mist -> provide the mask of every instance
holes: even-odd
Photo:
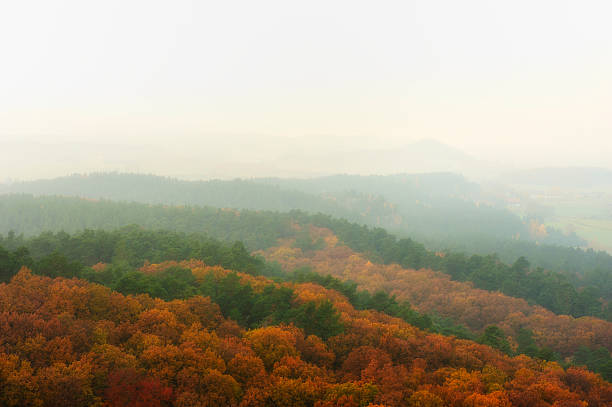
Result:
[[[341,174],[381,175],[403,173],[455,172],[477,180],[486,180],[514,170],[544,167],[610,167],[607,150],[603,149],[588,152],[577,149],[556,153],[552,147],[526,143],[524,154],[514,154],[501,150],[496,153],[468,154],[459,143],[457,147],[431,139],[407,138],[401,141],[369,137],[313,136],[294,137],[243,135],[219,135],[215,136],[153,138],[148,140],[126,137],[121,139],[108,137],[74,139],[55,136],[35,137],[6,137],[0,141],[1,160],[0,164],[1,182],[57,177],[77,173],[113,172],[144,173],[175,177],[183,179],[223,179],[265,177],[308,177]]]
[[[377,8],[362,2],[313,2],[297,7],[274,1],[260,3],[238,2],[219,4],[188,1],[107,2],[95,5],[74,1],[48,2],[8,2],[0,7],[0,45],[4,57],[0,69],[0,179],[29,179],[95,171],[141,172],[201,179],[264,176],[310,176],[339,173],[380,174],[401,172],[462,171],[468,175],[489,174],[493,166],[500,170],[547,166],[608,166],[612,150],[612,78],[612,31],[607,18],[612,12],[609,2],[542,1],[501,4],[479,0],[460,3],[441,1],[413,4],[389,2]],[[407,153],[420,140],[433,140],[468,156],[479,165],[450,163],[438,156],[444,148]],[[389,151],[407,151],[406,159],[389,158]]]

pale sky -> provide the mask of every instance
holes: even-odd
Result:
[[[557,165],[586,165],[611,166],[612,144],[612,2],[606,0],[420,1],[144,1],[119,0],[89,1],[0,1],[0,179],[39,177],[64,173],[114,169],[173,174],[199,172],[198,157],[219,161],[238,156],[263,161],[274,151],[358,148],[395,148],[423,138],[433,138],[485,160],[499,160],[519,166]],[[123,156],[114,156],[115,149],[123,149]],[[62,156],[62,147],[72,152]]]

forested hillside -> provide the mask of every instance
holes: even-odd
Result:
[[[218,406],[349,406],[452,405],[533,405],[537,403],[577,404],[581,401],[593,406],[604,406],[612,400],[611,386],[592,373],[577,368],[561,369],[558,364],[542,362],[525,357],[510,358],[487,346],[426,333],[397,320],[375,312],[356,311],[342,297],[312,285],[296,285],[295,307],[302,308],[312,299],[318,308],[334,306],[341,329],[329,338],[321,338],[293,325],[269,325],[250,329],[224,317],[218,305],[201,296],[165,301],[145,295],[125,296],[80,280],[53,279],[33,276],[25,269],[7,285],[0,285],[3,349],[0,358],[1,402],[8,406],[27,406],[31,405],[66,406],[108,405],[115,406],[211,405]]]
[[[437,334],[428,326],[427,318],[379,290],[374,297],[330,277],[317,277],[305,271],[286,273],[247,253],[241,243],[225,244],[208,238],[164,232],[150,232],[134,227],[114,232],[91,231],[76,235],[44,235],[24,242],[31,250],[4,251],[2,266],[11,266],[10,283],[0,284],[0,368],[0,404],[10,406],[166,406],[362,406],[491,406],[572,405],[607,406],[612,400],[612,386],[597,375],[577,367],[544,360],[552,356],[521,339],[518,349],[494,326],[487,327],[475,341]],[[332,246],[335,237],[322,229],[310,229],[309,234]],[[180,259],[197,256],[207,259],[151,264],[148,260]],[[35,273],[25,268],[13,272],[18,263],[30,264]]]
[[[80,175],[0,186],[0,193],[30,193],[38,195],[61,195],[80,196],[97,200],[103,198],[122,201],[166,205],[199,206],[206,205],[222,208],[283,211],[298,209],[313,213],[319,212],[370,226],[383,227],[402,237],[409,237],[422,242],[434,250],[450,250],[482,255],[497,253],[502,261],[511,263],[521,256],[526,256],[535,267],[581,274],[610,267],[610,256],[601,252],[585,253],[572,247],[586,243],[573,235],[565,235],[549,227],[543,234],[538,219],[521,219],[504,209],[499,197],[483,191],[481,187],[460,176],[451,173],[382,176],[362,176],[342,175],[309,179],[262,179],[223,181],[187,181],[147,175],[103,173],[84,176]],[[13,225],[12,230],[34,234],[50,228],[30,229],[27,225]],[[65,230],[80,230],[66,224]],[[115,222],[114,227],[123,226],[126,222]],[[91,228],[100,224],[89,222]]]
[[[376,309],[403,319],[413,325],[434,332],[482,341],[510,354],[517,352],[552,360],[574,360],[578,363],[588,363],[591,368],[610,378],[612,363],[609,351],[612,347],[612,324],[589,317],[575,319],[529,305],[526,301],[474,288],[469,284],[449,281],[451,276],[438,272],[405,269],[398,265],[377,264],[339,243],[338,238],[328,229],[292,223],[293,236],[281,239],[286,245],[268,249],[264,254],[273,264],[250,256],[241,242],[226,244],[202,235],[160,231],[154,232],[134,226],[115,231],[86,231],[75,235],[47,233],[28,239],[10,236],[0,241],[8,250],[0,250],[0,276],[7,282],[23,264],[39,273],[52,277],[77,277],[104,284],[126,294],[146,293],[169,300],[198,292],[204,293],[222,304],[227,301],[235,307],[230,313],[234,320],[254,323],[250,315],[258,306],[248,302],[249,294],[232,290],[225,295],[217,283],[206,289],[193,287],[194,280],[180,274],[161,274],[153,278],[134,272],[136,268],[148,262],[179,261],[193,258],[202,259],[208,265],[217,265],[254,275],[271,277],[282,281],[313,282],[342,292],[356,309]],[[376,241],[393,250],[405,267],[424,268],[433,261],[444,261],[446,257],[427,252],[418,243],[395,241],[390,237],[381,240],[380,230]],[[536,291],[547,292],[566,300],[571,293],[566,286],[560,287],[540,279]],[[84,270],[84,266],[100,264],[112,264],[95,273]],[[494,271],[483,265],[477,272],[483,276]],[[367,246],[368,229],[358,239]],[[338,231],[346,233],[351,224],[346,224]],[[245,300],[237,306],[235,295]],[[284,273],[275,263],[283,265]],[[257,322],[266,317],[254,317]]]
[[[529,334],[534,343],[561,353],[565,356],[572,355],[582,346],[597,348],[602,346],[608,350],[612,349],[612,323],[589,317],[573,318],[566,315],[557,315],[541,307],[531,305],[526,301],[519,298],[507,296],[495,291],[477,289],[471,284],[452,281],[448,275],[430,270],[404,268],[396,264],[386,265],[373,263],[363,256],[342,245],[337,245],[333,235],[328,235],[326,239],[327,247],[311,252],[305,252],[296,247],[284,246],[269,249],[263,253],[268,260],[278,262],[286,270],[307,267],[313,271],[323,275],[330,274],[342,280],[354,281],[358,288],[384,291],[396,296],[398,300],[407,300],[421,312],[434,313],[466,325],[472,331],[481,332],[491,325],[497,326],[519,343],[523,335]],[[321,231],[317,233],[327,234],[330,232]]]
[[[549,227],[545,234],[533,232],[532,219],[522,219],[506,209],[498,197],[487,192],[479,185],[453,173],[409,174],[378,176],[341,175],[309,179],[259,179],[224,181],[186,181],[149,175],[102,173],[104,174],[76,175],[55,179],[16,183],[3,189],[8,193],[26,193],[38,195],[62,195],[156,204],[208,206],[241,209],[285,211],[297,209],[315,213],[320,212],[372,226],[385,227],[407,236],[429,239],[447,245],[459,241],[465,245],[475,239],[487,240],[520,241],[576,246],[586,243],[574,235],[567,236]],[[467,246],[470,251],[479,249],[479,244]]]
[[[392,206],[381,197],[349,190],[340,191],[332,196],[303,192],[293,188],[284,188],[274,185],[239,179],[228,181],[215,180],[209,181],[183,181],[176,179],[148,175],[126,174],[94,174],[85,176],[78,175],[48,180],[41,180],[14,184],[0,191],[5,193],[20,194],[24,193],[45,196],[69,196],[127,202],[137,202],[157,205],[208,206],[218,208],[279,211],[286,212],[296,209],[308,211],[314,213],[320,212],[355,221],[371,224],[377,223],[392,224],[398,219]]]
[[[185,270],[193,267],[175,263],[170,272],[148,273],[146,264],[197,259],[202,262],[198,268],[217,266],[255,276],[259,279],[271,278],[279,284],[315,284],[341,293],[355,310],[377,310],[427,332],[452,336],[489,345],[509,355],[522,354],[563,364],[586,365],[609,380],[612,376],[612,324],[601,319],[612,320],[612,282],[610,276],[610,255],[559,248],[548,253],[553,262],[560,253],[584,268],[573,272],[551,272],[533,265],[522,255],[509,265],[494,255],[472,255],[448,251],[432,251],[412,239],[399,239],[380,228],[372,228],[322,214],[313,215],[303,212],[242,211],[193,206],[173,206],[91,200],[75,198],[13,195],[0,198],[0,230],[15,230],[0,237],[0,278],[7,283],[24,264],[39,274],[53,278],[78,278],[104,285],[123,294],[135,295],[143,293],[169,301],[203,294],[219,305],[224,316],[250,329],[267,324],[289,324],[321,338],[332,337],[342,324],[332,322],[334,312],[315,303],[286,308],[280,305],[295,297],[295,291],[269,288],[265,297],[258,297],[254,291],[238,289],[234,277],[207,277],[206,284],[200,284]],[[256,250],[269,260],[249,255]],[[317,327],[308,325],[319,320],[328,321]]]
[[[412,239],[399,239],[380,228],[374,229],[321,214],[313,215],[295,211],[284,213],[264,211],[239,211],[186,206],[174,207],[103,201],[94,202],[75,198],[15,196],[0,197],[0,232],[32,235],[47,231],[59,231],[74,232],[89,228],[115,229],[126,225],[137,224],[150,229],[159,229],[192,233],[203,233],[225,241],[242,241],[250,251],[276,246],[277,239],[292,237],[297,233],[293,223],[314,225],[331,229],[346,244],[357,251],[365,253],[376,261],[401,264],[407,267],[426,267],[447,272],[455,279],[473,281],[477,287],[492,290],[499,290],[510,295],[527,298],[556,312],[576,315],[598,315],[609,319],[609,302],[612,297],[612,257],[606,253],[559,247],[541,247],[534,261],[532,251],[517,252],[509,264],[513,264],[523,256],[530,263],[529,272],[518,279],[509,272],[510,268],[491,254],[475,256],[442,250],[450,256],[442,258]],[[557,265],[548,270],[563,270],[559,273],[550,273],[540,268],[542,263]],[[606,299],[597,311],[599,297]],[[556,295],[560,291],[567,292],[568,298]],[[16,248],[19,242],[5,243]],[[541,287],[548,287],[540,297]]]

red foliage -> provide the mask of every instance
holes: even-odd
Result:
[[[166,385],[156,378],[146,377],[140,373],[133,369],[123,369],[112,372],[108,377],[108,387],[105,392],[105,396],[108,401],[109,406],[116,407],[161,407],[167,402],[172,401],[173,396],[173,392],[172,388]]]
[[[336,407],[375,406],[458,406],[462,407],[515,406],[609,406],[612,402],[612,386],[599,376],[580,368],[563,369],[555,363],[546,363],[523,356],[510,358],[489,347],[464,340],[430,334],[379,312],[357,311],[338,293],[313,284],[294,285],[298,300],[329,299],[340,312],[345,332],[326,341],[314,336],[307,336],[295,326],[269,326],[246,330],[223,318],[216,305],[202,297],[166,302],[145,296],[124,296],[97,285],[78,280],[52,279],[36,276],[24,269],[9,283],[0,286],[0,406],[77,406],[96,405],[119,406],[266,406],[270,405]]]

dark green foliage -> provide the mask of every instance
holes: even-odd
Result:
[[[433,315],[429,317],[432,321],[432,331],[439,333],[446,336],[454,336],[461,339],[476,340],[476,334],[470,330],[464,325],[460,324],[456,324],[452,319],[440,317],[436,315]]]
[[[331,337],[339,334],[343,332],[343,327],[340,321],[340,315],[328,299],[318,304],[312,302],[308,302],[290,311],[288,320],[295,323],[299,327],[303,328],[307,335],[312,334],[316,335],[325,340]]]
[[[78,261],[71,261],[58,251],[54,251],[33,264],[33,270],[39,274],[54,278],[59,277],[71,278],[80,276],[83,267]]]
[[[235,320],[243,326],[252,328],[267,324],[292,323],[304,330],[306,334],[313,334],[325,339],[343,332],[338,313],[329,301],[325,301],[319,304],[309,302],[297,307],[293,305],[295,295],[291,289],[284,287],[278,287],[272,284],[266,286],[261,293],[256,293],[249,284],[240,283],[240,277],[235,273],[231,273],[220,279],[216,279],[212,273],[208,273],[199,288],[201,294],[209,297],[220,306],[225,316]]]
[[[494,238],[478,236],[466,236],[460,239],[433,240],[419,235],[415,235],[429,247],[436,250],[462,252],[485,256],[491,253],[497,253],[500,260],[506,263],[510,263],[522,256],[528,259],[534,266],[562,274],[577,288],[590,286],[599,287],[608,287],[607,291],[601,291],[602,296],[608,299],[612,299],[612,256],[604,251],[548,244],[536,244],[528,241]]]
[[[292,302],[294,298],[294,294],[292,290],[286,287],[276,287],[273,285],[269,285],[264,288],[264,291],[253,300],[249,310],[252,316],[252,324],[266,323],[276,321],[288,321]]]
[[[22,266],[31,266],[33,262],[26,247],[21,247],[12,252],[11,252],[0,246],[0,283],[10,281],[13,275],[17,273]]]
[[[517,352],[520,354],[524,354],[532,357],[537,355],[539,350],[533,338],[533,334],[531,330],[523,328],[520,328],[517,334],[516,340],[518,345]]]
[[[530,329],[520,328],[517,333],[516,341],[518,345],[517,352],[519,354],[524,354],[529,356],[546,360],[559,360],[560,356],[551,349],[546,347],[541,348],[537,346],[533,338],[533,333]]]
[[[605,347],[600,347],[596,349],[591,349],[581,346],[574,355],[573,363],[577,365],[584,365],[591,370],[600,373],[605,380],[612,382],[612,357],[610,352]]]
[[[179,261],[194,258],[200,259],[210,265],[220,265],[226,268],[255,275],[273,272],[262,259],[252,256],[241,242],[229,244],[202,235],[165,231],[149,231],[137,226],[129,226],[115,231],[88,230],[72,235],[63,232],[55,233],[47,232],[30,239],[15,239],[28,250],[35,259],[49,256],[56,252],[60,252],[71,262],[78,262],[84,265],[92,265],[99,262],[120,264],[124,263],[133,267],[140,266],[146,261],[155,263],[171,260]],[[67,265],[58,265],[56,266],[66,271]],[[8,239],[0,239],[0,244],[6,243]],[[58,258],[54,260],[48,259],[44,261],[62,261]],[[38,264],[38,268],[45,267],[45,264]]]
[[[190,270],[178,267],[174,267],[155,274],[147,274],[137,271],[129,271],[121,274],[107,284],[117,291],[123,294],[133,294],[133,295],[146,293],[153,297],[161,298],[167,301],[189,297],[194,295],[198,292],[196,282]],[[96,273],[86,275],[87,278],[96,274]]]
[[[490,346],[499,350],[507,354],[511,354],[512,351],[504,333],[499,327],[492,325],[487,327],[482,335],[478,338],[478,342]]]
[[[518,346],[517,351],[513,353],[504,333],[499,327],[491,325],[487,327],[482,335],[477,338],[478,342],[495,348],[509,355],[522,354],[535,358],[552,361],[561,361],[560,355],[549,348],[545,347],[538,347],[533,338],[533,333],[528,329],[520,328],[517,333],[516,339]]]

